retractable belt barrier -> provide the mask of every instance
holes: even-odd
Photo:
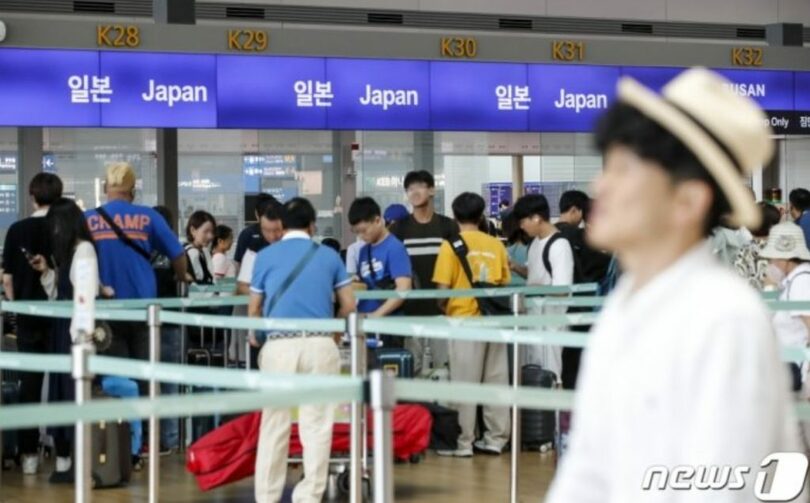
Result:
[[[545,307],[601,307],[605,298],[568,295],[595,292],[595,285],[576,285],[572,287],[542,287],[357,292],[357,299],[416,299],[510,297],[513,315],[460,318],[436,317],[398,317],[362,319],[353,314],[347,319],[267,319],[178,312],[167,309],[246,305],[248,296],[209,297],[219,288],[226,291],[230,285],[218,285],[194,289],[205,297],[168,299],[102,300],[96,303],[95,319],[109,321],[145,322],[149,328],[150,362],[94,355],[85,333],[74,347],[72,356],[0,352],[0,368],[36,372],[72,373],[76,384],[78,402],[41,405],[11,405],[0,409],[0,429],[76,423],[76,502],[89,502],[89,424],[94,421],[149,417],[150,427],[149,503],[159,500],[157,447],[160,417],[253,411],[267,406],[289,407],[307,403],[352,403],[350,502],[361,502],[362,472],[369,470],[365,462],[365,417],[362,404],[368,400],[374,412],[375,431],[386,432],[374,437],[374,452],[383,462],[374,464],[376,502],[392,501],[391,415],[396,399],[512,406],[513,431],[510,488],[510,501],[516,501],[518,481],[518,448],[520,440],[519,408],[562,410],[572,408],[574,391],[521,387],[517,363],[521,345],[547,345],[586,348],[590,334],[567,331],[565,327],[592,324],[600,314],[596,312],[564,314],[524,314],[528,305],[543,311]],[[352,344],[352,377],[277,375],[252,371],[159,363],[161,324],[189,326],[266,331],[298,331],[347,334]],[[514,349],[513,386],[401,379],[396,382],[377,371],[370,374],[370,387],[365,389],[363,357],[366,333],[381,333],[397,336],[511,344]],[[150,381],[150,398],[121,400],[89,400],[89,379],[95,374],[113,375]],[[75,314],[72,302],[1,302],[2,312],[54,318],[70,318]],[[168,382],[230,390],[216,393],[201,393],[180,397],[158,398],[157,382]],[[762,295],[767,306],[773,311],[810,310],[810,302],[785,302],[776,300],[771,292]],[[810,349],[802,347],[784,347],[781,354],[785,361],[810,360]],[[798,418],[810,421],[810,402],[796,402],[795,408]]]

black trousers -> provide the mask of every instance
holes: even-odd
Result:
[[[39,318],[32,318],[20,315],[17,321],[17,348],[18,352],[45,354],[49,353],[48,337],[50,332],[50,320]],[[41,399],[44,374],[39,372],[20,372],[20,404],[40,403]],[[25,454],[35,454],[38,448],[39,440],[39,428],[30,428],[19,431],[20,453]]]
[[[110,326],[112,331],[112,342],[110,346],[104,354],[108,356],[143,360],[147,360],[149,356],[149,337],[148,328],[145,323],[141,322],[110,322]],[[148,381],[137,380],[140,395],[144,396],[148,394]]]

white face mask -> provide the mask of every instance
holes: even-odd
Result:
[[[773,264],[768,264],[766,271],[766,276],[773,282],[778,285],[782,283],[785,279],[786,275],[780,268]]]

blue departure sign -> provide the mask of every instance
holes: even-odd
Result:
[[[222,128],[281,129],[590,132],[599,116],[614,102],[616,81],[623,75],[629,75],[657,91],[680,72],[678,68],[431,61],[270,56],[221,55],[0,48],[0,126]],[[755,100],[768,111],[770,124],[778,134],[810,131],[810,72],[719,69],[730,81],[732,91]]]

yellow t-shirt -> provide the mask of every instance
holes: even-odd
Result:
[[[474,280],[499,285],[507,285],[511,280],[507,251],[503,244],[496,238],[479,231],[463,231],[461,235],[468,249],[467,258]],[[433,282],[440,285],[444,285],[454,289],[468,289],[472,287],[452,246],[445,240],[441,245],[434,269]],[[474,298],[452,298],[448,300],[447,315],[452,316],[476,316],[480,314],[477,302]]]

